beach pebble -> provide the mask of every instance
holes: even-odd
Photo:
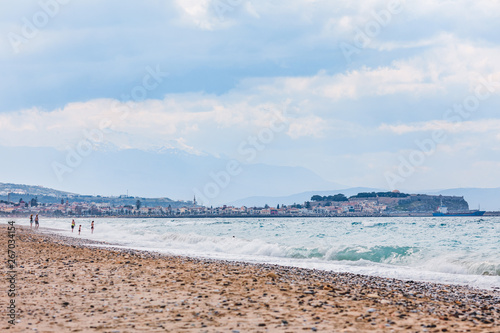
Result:
[[[22,290],[26,300],[21,311],[41,331],[108,331],[127,332],[157,330],[177,332],[186,331],[230,332],[265,331],[299,332],[305,330],[328,332],[337,327],[338,331],[361,332],[367,331],[388,332],[423,331],[494,332],[500,323],[500,290],[480,290],[462,286],[400,280],[293,267],[163,255],[156,253],[119,248],[107,243],[107,249],[97,249],[92,242],[39,233],[24,233],[21,229],[17,245],[23,256],[19,258],[24,268]],[[0,231],[0,242],[5,240],[6,233]],[[28,234],[30,238],[21,239]]]

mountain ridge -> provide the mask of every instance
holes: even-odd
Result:
[[[55,202],[62,199],[69,199],[76,200],[105,202],[106,199],[113,200],[117,200],[121,198],[126,201],[133,199],[139,199],[152,203],[161,201],[172,203],[176,206],[187,202],[183,200],[174,200],[167,197],[128,196],[122,195],[112,196],[90,195],[80,194],[58,190],[44,186],[8,183],[0,183],[0,199],[5,200],[11,192],[11,199],[18,199],[25,197],[26,201],[34,197],[39,197],[39,202]],[[262,207],[267,204],[271,206],[282,205],[290,205],[296,203],[300,204],[310,200],[313,195],[333,195],[341,193],[350,196],[363,192],[383,192],[383,189],[364,187],[354,187],[337,190],[311,191],[306,191],[286,196],[253,196],[229,202],[225,205],[232,206]],[[499,207],[495,208],[495,203],[500,206],[500,188],[457,188],[453,189],[433,190],[424,191],[420,194],[451,196],[463,196],[472,209],[476,208],[478,201],[482,200],[481,208],[490,211],[500,211]],[[486,197],[491,197],[491,200],[485,200]]]
[[[383,192],[387,191],[383,189],[364,187],[353,187],[339,190],[321,191],[307,191],[286,196],[278,196],[274,197],[262,196],[254,196],[228,202],[227,205],[238,206],[263,206],[267,204],[271,206],[281,205],[283,204],[288,205],[296,203],[302,203],[310,200],[313,195],[333,195],[341,193],[349,197],[360,192]],[[418,191],[404,191],[409,193],[433,195],[454,196],[463,196],[468,203],[471,209],[476,209],[480,207],[482,210],[495,211],[500,211],[500,187],[498,188],[460,188],[436,190]]]
[[[131,149],[101,152],[93,151],[75,163],[67,163],[71,152],[58,150],[51,148],[15,147],[0,147],[0,154],[5,160],[13,163],[0,163],[0,175],[11,175],[10,179],[1,180],[13,184],[37,184],[70,192],[109,196],[129,193],[133,196],[150,197],[167,197],[186,200],[191,200],[197,192],[208,199],[201,203],[208,205],[218,205],[243,197],[255,195],[267,195],[276,196],[316,189],[322,191],[343,186],[328,181],[304,167],[276,166],[259,163],[253,164],[238,164],[240,172],[223,181],[229,164],[238,161],[206,155],[198,155],[163,148],[160,153]],[[207,189],[212,189],[218,185],[216,195],[208,195]],[[54,171],[54,166],[59,166],[59,172]]]

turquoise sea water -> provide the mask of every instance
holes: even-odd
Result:
[[[463,284],[484,288],[500,287],[500,217],[352,218],[261,218],[160,219],[95,218],[95,234],[90,234],[90,219],[77,219],[77,228],[71,233],[71,218],[55,219],[41,217],[41,228],[50,228],[63,235],[111,242],[125,247],[158,251],[163,253],[220,259],[267,263],[373,275],[394,278],[435,282]],[[28,219],[14,219],[18,224],[29,225]],[[82,236],[77,235],[78,224],[82,225]],[[0,223],[6,223],[8,219],[0,219]]]

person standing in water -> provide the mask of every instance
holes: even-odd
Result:
[[[30,217],[30,227],[33,228],[33,214],[31,214]]]
[[[73,218],[71,226],[72,231],[72,233],[75,227],[75,221]]]
[[[35,221],[35,229],[38,229],[39,227],[39,218],[38,214],[36,214]]]
[[[92,221],[91,224],[91,234],[93,234],[94,228],[94,221]]]
[[[79,225],[79,236],[81,232],[81,225]]]

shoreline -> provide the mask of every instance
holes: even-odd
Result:
[[[441,285],[447,285],[462,286],[473,289],[479,290],[500,292],[500,285],[486,285],[471,281],[453,281],[449,279],[446,281],[438,281],[434,280],[424,273],[418,276],[413,275],[405,277],[395,277],[379,272],[377,274],[352,271],[352,267],[341,269],[334,269],[322,267],[304,267],[300,265],[291,263],[278,263],[271,261],[246,261],[242,259],[216,258],[208,256],[199,255],[179,254],[166,253],[159,250],[149,249],[143,249],[139,247],[132,247],[106,241],[102,241],[86,238],[83,236],[65,236],[56,232],[64,230],[44,227],[38,231],[42,234],[58,239],[62,239],[67,244],[71,244],[81,246],[86,246],[112,250],[121,251],[152,254],[166,257],[173,256],[177,256],[206,261],[221,261],[233,263],[241,265],[265,265],[269,266],[320,271],[344,274],[351,274],[369,277],[398,280],[399,281],[413,281]],[[432,272],[432,274],[447,274],[439,272]],[[474,278],[474,275],[463,275],[469,277]],[[484,277],[479,275],[476,277]]]
[[[173,256],[141,250],[111,248],[113,244],[38,232],[16,225],[18,288],[19,322],[13,327],[7,323],[5,306],[1,309],[2,319],[1,328],[13,331],[36,328],[40,331],[65,331],[77,329],[81,331],[108,331],[116,329],[125,332],[140,330],[153,331],[267,331],[295,332],[299,330],[320,331],[363,331],[440,332],[445,330],[449,332],[493,332],[495,326],[500,324],[500,292],[453,285],[398,280],[346,273],[339,273],[292,267]],[[7,225],[0,225],[1,241],[7,243]],[[90,243],[111,245],[105,248],[88,245]],[[7,294],[2,294],[2,303],[7,300]]]
[[[411,217],[434,217],[438,218],[442,217],[446,218],[453,217],[495,217],[500,216],[500,212],[492,211],[486,211],[484,215],[476,216],[433,216],[432,212],[430,213],[405,213],[383,214],[366,214],[332,215],[311,214],[305,215],[263,215],[259,214],[247,215],[238,215],[234,214],[222,215],[160,215],[84,215],[70,215],[66,216],[52,215],[48,214],[42,216],[49,218],[68,218],[66,219],[80,218],[143,218],[147,219],[152,218],[179,219],[208,218],[249,218],[253,219],[262,218],[353,218],[357,218],[361,217],[372,218]],[[30,214],[0,215],[0,218],[29,218]]]
[[[66,238],[67,243],[76,242],[106,249],[138,251],[144,251],[167,256],[180,256],[205,260],[219,260],[235,263],[275,265],[282,267],[290,267],[319,270],[327,272],[348,273],[381,278],[405,281],[416,281],[424,283],[432,283],[470,287],[475,289],[500,291],[500,281],[498,275],[486,274],[479,274],[449,273],[445,271],[433,271],[421,270],[403,265],[397,266],[364,266],[344,264],[343,262],[317,261],[311,261],[307,259],[295,259],[291,257],[254,257],[246,254],[238,255],[232,255],[230,251],[222,254],[214,253],[209,254],[204,252],[191,250],[167,250],[153,245],[145,246],[133,245],[127,242],[123,243],[124,239],[115,239],[115,243],[109,241],[109,237],[99,237],[95,238],[84,234],[80,235],[67,232],[67,228],[59,226],[59,228],[51,227],[42,227],[37,232],[62,239]],[[17,221],[15,225],[23,226],[29,229],[29,225]],[[7,221],[0,220],[0,226]],[[91,245],[92,242],[103,245]]]
[[[122,252],[130,254],[144,255],[152,257],[176,257],[207,262],[223,262],[230,263],[241,266],[254,266],[258,268],[259,266],[272,267],[278,269],[295,269],[318,272],[323,272],[327,274],[344,274],[360,276],[368,278],[376,278],[403,282],[420,283],[429,285],[444,286],[442,285],[462,287],[472,290],[491,292],[496,292],[500,297],[500,286],[496,286],[488,288],[483,288],[478,286],[474,286],[466,283],[450,282],[449,283],[420,280],[413,278],[404,279],[388,277],[352,272],[335,271],[319,268],[312,268],[281,264],[277,264],[270,262],[251,262],[239,260],[215,258],[199,256],[179,255],[164,253],[160,251],[140,249],[105,241],[95,240],[83,237],[75,237],[58,234],[57,231],[64,231],[61,229],[44,227],[39,230],[38,234],[48,236],[53,241],[72,246],[94,248]],[[22,227],[27,229],[26,225]]]

